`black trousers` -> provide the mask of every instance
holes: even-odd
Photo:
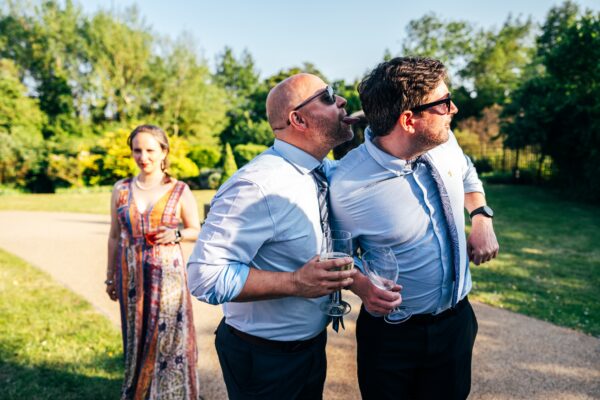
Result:
[[[318,400],[322,399],[327,365],[325,349],[327,338],[325,331],[312,340],[305,342],[273,342],[243,334],[228,325],[222,320],[216,332],[215,344],[228,393],[229,400],[248,399],[279,399]]]
[[[364,400],[401,399],[466,399],[470,391],[472,351],[478,327],[475,315],[466,297],[452,310],[448,310],[438,316],[422,315],[414,316],[406,322],[396,325],[388,324],[380,317],[373,317],[362,308],[357,321],[357,354],[359,387]]]

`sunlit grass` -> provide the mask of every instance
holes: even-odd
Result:
[[[104,317],[96,312],[91,305],[57,284],[48,276],[18,258],[0,250],[0,399],[118,399],[123,375],[122,346],[119,331]]]
[[[111,193],[107,191],[96,193],[76,193],[68,192],[53,194],[12,194],[0,196],[0,210],[42,211],[55,212],[66,212],[100,214],[109,214],[110,210],[110,201]],[[198,204],[200,218],[204,220],[204,204],[209,202],[217,191],[211,190],[198,190],[193,192]]]
[[[600,244],[600,207],[562,200],[559,193],[536,187],[520,186],[488,185],[486,189],[488,202],[496,212],[494,224],[501,248],[498,260],[479,266],[472,266],[474,285],[473,298],[484,302],[582,331],[596,336],[600,336]]]

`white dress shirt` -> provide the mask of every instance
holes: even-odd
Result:
[[[350,231],[360,247],[365,251],[373,247],[390,246],[395,253],[399,268],[398,282],[403,286],[403,304],[415,314],[438,314],[451,306],[454,283],[451,245],[437,185],[426,166],[422,163],[406,162],[383,151],[373,144],[367,129],[365,143],[347,154],[339,164],[331,179],[330,191],[331,209],[334,219],[333,224],[335,228]],[[448,193],[459,239],[460,259],[458,299],[465,298],[472,286],[466,250],[464,207],[464,194],[470,192],[483,192],[483,187],[469,158],[464,155],[451,131],[448,141],[427,152],[441,176]]]
[[[237,172],[220,188],[212,202],[210,211],[188,263],[188,285],[193,295],[203,301],[213,304],[222,304],[227,323],[235,328],[250,334],[268,339],[289,341],[309,339],[319,334],[326,327],[328,319],[319,309],[319,305],[326,297],[314,299],[295,297],[245,302],[229,302],[241,292],[251,268],[269,271],[291,272],[296,270],[320,252],[322,238],[316,184],[310,172],[322,163],[305,152],[283,141],[275,140],[275,144]],[[325,160],[326,170],[332,166],[329,160]]]

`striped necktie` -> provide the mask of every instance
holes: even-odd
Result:
[[[445,219],[451,244],[450,246],[452,255],[454,277],[454,286],[452,296],[452,308],[458,303],[458,293],[460,266],[460,252],[458,234],[449,196],[441,176],[439,172],[428,154],[423,154],[418,161],[426,165],[432,176],[438,189]]]
[[[317,195],[318,199],[320,214],[320,220],[321,224],[322,232],[326,232],[330,230],[329,223],[329,207],[328,203],[329,195],[329,185],[326,176],[324,172],[324,167],[322,163],[320,166],[314,169],[311,173],[317,185],[318,191]]]
[[[323,233],[330,231],[329,218],[329,185],[324,170],[324,165],[322,164],[314,169],[311,173],[317,185],[317,194],[319,206],[321,227]],[[332,317],[332,328],[338,333],[340,323],[343,329],[345,329],[343,317]],[[339,296],[339,301],[342,301],[341,291],[330,294],[330,299],[335,299]]]

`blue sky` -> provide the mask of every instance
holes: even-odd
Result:
[[[86,12],[93,13],[100,8],[120,10],[136,3],[145,21],[154,31],[174,38],[185,31],[193,37],[200,53],[213,69],[216,57],[227,44],[238,54],[245,48],[251,53],[262,76],[266,77],[282,69],[298,65],[305,61],[314,63],[330,80],[360,78],[380,61],[386,48],[394,54],[400,53],[407,23],[432,11],[445,20],[468,20],[483,28],[500,27],[511,12],[514,18],[531,16],[535,22],[543,22],[550,8],[563,2],[548,0],[452,0],[437,1],[373,0],[305,0],[301,1],[271,0],[210,0],[78,0]],[[579,6],[600,11],[600,0],[578,0]]]

